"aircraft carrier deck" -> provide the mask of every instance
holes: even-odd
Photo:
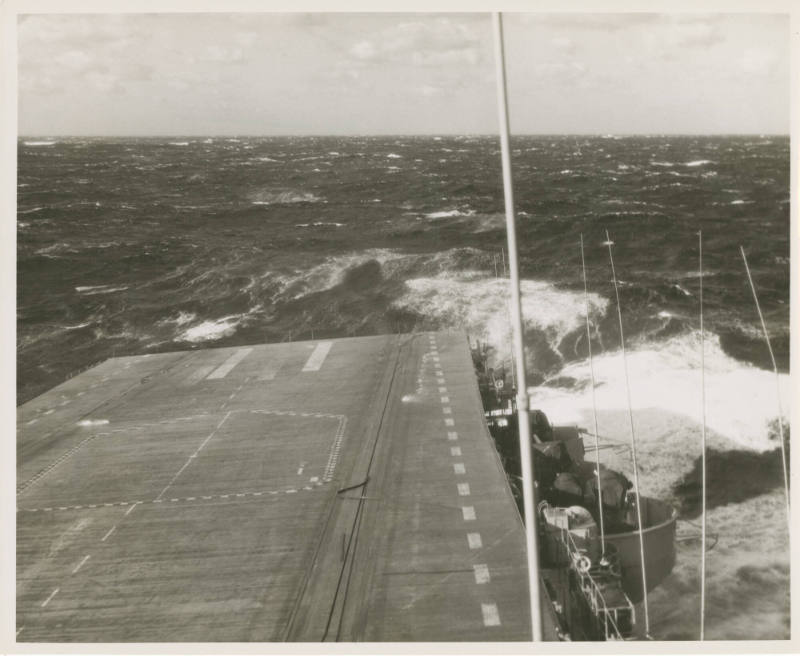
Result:
[[[441,332],[232,347],[114,358],[84,372],[17,409],[17,642],[526,641],[530,639],[524,530],[485,424],[466,336]],[[555,639],[552,624],[545,612],[546,639]]]

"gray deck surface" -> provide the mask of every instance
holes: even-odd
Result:
[[[17,640],[21,642],[400,641],[529,640],[524,532],[484,422],[466,337],[458,333],[426,333],[236,347],[119,358],[104,362],[17,409]]]

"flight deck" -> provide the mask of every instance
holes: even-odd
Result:
[[[245,346],[112,358],[17,408],[17,529],[16,628],[17,642],[528,641],[530,636],[524,529],[485,423],[466,335],[457,331]],[[556,639],[545,612],[545,637]]]

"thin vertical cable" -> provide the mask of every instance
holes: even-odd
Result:
[[[600,471],[599,438],[599,433],[597,417],[595,386],[596,386],[593,367],[589,313],[588,289],[584,253],[584,245],[583,236],[581,233],[580,238],[582,271],[584,287],[584,297],[586,329],[591,380],[591,389],[594,427],[594,440],[596,464],[596,469],[598,489],[598,509],[600,525],[602,555],[604,558],[606,549],[602,498],[602,484]]]
[[[700,288],[699,293],[701,360],[701,439],[702,456],[701,460],[702,468],[702,495],[701,508],[702,512],[701,527],[701,570],[700,577],[701,581],[700,610],[700,640],[704,641],[705,617],[706,605],[705,601],[706,581],[706,541],[707,533],[706,510],[707,495],[706,436],[705,390],[704,343],[704,318],[703,295],[703,266],[702,231],[699,231],[699,276]]]
[[[628,373],[627,366],[621,308],[618,287],[612,253],[612,242],[606,229],[606,243],[608,247],[612,273],[612,278],[615,291],[619,322],[621,348],[625,378],[630,427],[631,449],[633,464],[636,506],[639,537],[644,610],[645,620],[645,633],[649,638],[650,632],[645,557],[639,483],[636,444]]]
[[[509,265],[514,335],[514,351],[517,367],[518,384],[517,399],[517,414],[519,430],[524,512],[525,520],[532,641],[543,641],[539,578],[537,522],[533,483],[533,472],[530,440],[529,403],[526,383],[518,261],[509,139],[509,130],[503,40],[502,18],[499,12],[492,12],[493,24],[497,86],[498,111],[500,127],[501,155],[508,245],[509,249]]]
[[[771,359],[775,375],[777,399],[778,411],[778,419],[782,460],[783,469],[785,498],[787,522],[787,529],[790,535],[791,533],[790,497],[789,492],[788,474],[785,448],[783,422],[782,419],[782,406],[780,396],[780,380],[776,362],[766,326],[760,306],[745,253],[744,248],[740,246],[741,254],[743,258],[750,286],[762,327],[764,338],[766,342]]]
[[[512,390],[516,388],[515,369],[513,353],[513,330],[511,325],[512,319],[512,313],[510,305],[511,301],[510,299],[506,302],[509,325],[509,347],[512,354],[510,361],[512,384]],[[504,249],[501,249],[501,254],[504,279],[508,275],[506,268]]]

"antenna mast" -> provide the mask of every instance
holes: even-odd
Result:
[[[640,552],[645,626],[646,636],[650,636],[649,615],[644,545],[638,473],[636,446],[629,381],[626,357],[620,300],[612,253],[612,242],[606,229],[606,243],[608,247],[612,273],[612,278],[615,291],[619,322],[621,347],[625,377],[630,427],[631,449],[633,464],[637,520],[639,531]]]
[[[703,297],[703,266],[702,231],[698,231],[699,243],[699,275],[700,289],[699,294],[700,316],[701,362],[701,411],[702,421],[701,425],[702,465],[702,508],[701,531],[701,593],[700,602],[701,606],[700,619],[700,640],[704,641],[705,618],[706,558],[706,502],[707,498],[706,463],[706,424],[705,403],[704,330]]]
[[[605,539],[602,497],[602,484],[600,472],[600,461],[598,437],[599,433],[596,408],[595,387],[595,381],[593,365],[589,313],[588,291],[584,253],[584,247],[583,236],[581,232],[580,239],[582,268],[584,288],[584,299],[587,339],[591,380],[592,402],[594,426],[594,439],[598,493],[598,510],[600,522],[602,557],[604,557],[606,548]]]
[[[790,502],[789,488],[782,416],[782,409],[780,397],[780,380],[776,362],[769,337],[748,264],[744,249],[740,245],[740,251],[743,258],[750,286],[762,327],[764,337],[771,359],[775,375],[778,409],[778,420],[783,470],[787,523],[787,530],[791,535],[791,525]]]
[[[519,432],[529,585],[532,641],[543,641],[539,578],[536,507],[534,498],[529,416],[529,400],[527,392],[522,325],[522,318],[511,168],[505,68],[504,57],[502,20],[500,12],[492,12],[497,83],[498,112],[500,128],[501,153],[509,258],[509,266],[512,302],[511,307],[514,332],[514,356],[516,360],[518,381],[517,398],[517,412]]]

